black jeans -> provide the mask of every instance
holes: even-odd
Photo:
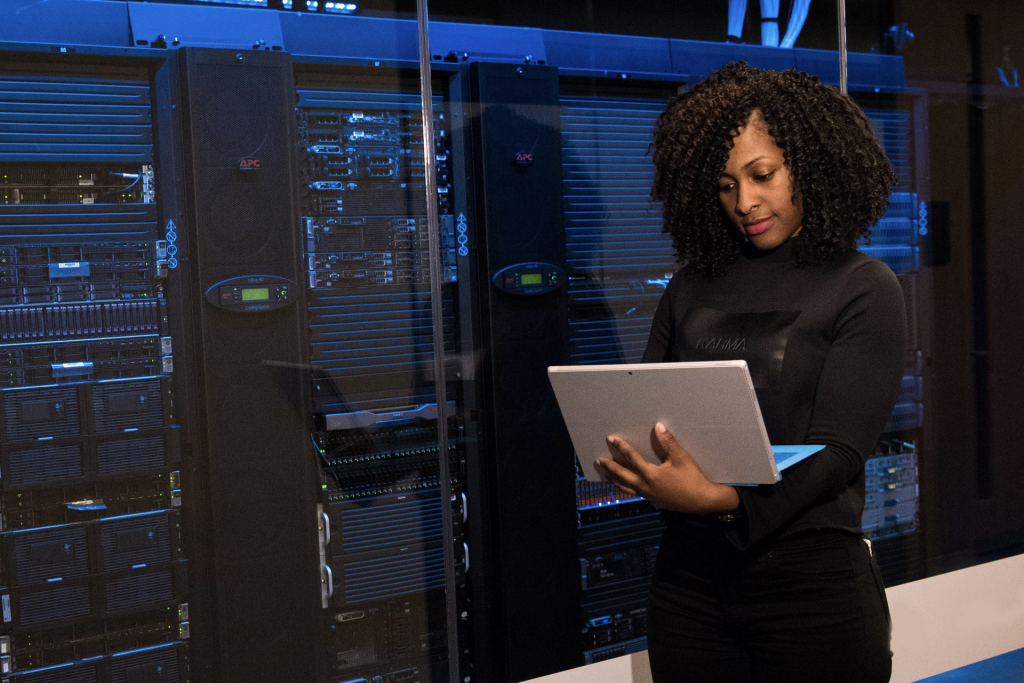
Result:
[[[679,544],[663,542],[649,604],[649,654],[654,683],[884,683],[890,680],[891,664],[889,612],[879,571],[862,538],[840,532],[813,531],[776,541],[758,552],[742,554],[715,548],[699,557]]]

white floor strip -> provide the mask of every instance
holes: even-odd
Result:
[[[891,683],[909,683],[1024,647],[1024,554],[1009,558],[898,586],[886,590],[893,620],[893,640],[894,662]],[[643,652],[535,679],[526,683],[651,683],[647,654]]]

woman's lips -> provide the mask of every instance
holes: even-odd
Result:
[[[748,237],[758,235],[766,231],[769,227],[772,218],[768,217],[745,225],[745,231]]]

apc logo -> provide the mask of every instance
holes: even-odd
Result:
[[[532,152],[520,152],[515,155],[515,163],[518,165],[532,165],[534,161],[533,154]]]
[[[244,171],[257,171],[261,170],[261,163],[259,159],[255,158],[244,158],[239,161],[239,170]]]

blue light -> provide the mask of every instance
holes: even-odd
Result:
[[[113,658],[121,657],[144,652],[148,652],[177,646],[180,643],[174,642],[152,646],[126,651],[116,653],[110,656]]]
[[[325,9],[327,12],[336,13],[353,14],[357,9],[356,3],[337,2],[330,0],[325,5]]]

